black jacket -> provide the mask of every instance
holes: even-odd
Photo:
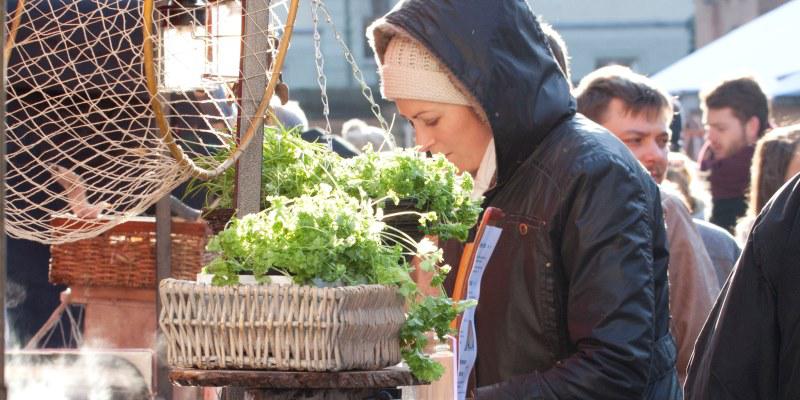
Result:
[[[797,175],[779,191],[764,208],[754,223],[743,252],[698,339],[689,368],[685,389],[687,399],[704,399],[793,400],[800,399],[800,175]]]
[[[666,235],[657,187],[626,147],[606,130],[575,113],[575,103],[566,80],[554,60],[538,23],[524,0],[423,1],[413,0],[399,3],[384,19],[415,37],[441,59],[484,108],[494,134],[497,156],[497,186],[488,192],[484,206],[499,207],[507,214],[503,234],[485,273],[476,314],[478,354],[476,369],[477,397],[483,399],[680,399],[675,368],[675,346],[669,330]]]

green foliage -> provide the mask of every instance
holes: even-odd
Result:
[[[459,175],[456,167],[440,153],[429,158],[413,149],[379,153],[370,151],[348,160],[343,160],[344,167],[340,179],[341,185],[351,193],[362,190],[369,196],[376,199],[393,197],[396,204],[398,198],[413,200],[417,210],[435,213],[420,219],[421,229],[425,234],[438,236],[441,240],[455,238],[463,242],[467,238],[469,230],[476,222],[480,211],[480,202],[471,200],[470,195],[473,188],[473,181],[469,174]]]
[[[417,244],[404,233],[387,225],[386,221],[397,215],[383,214],[386,201],[398,202],[400,198],[413,200],[418,211],[403,212],[417,217],[422,231],[444,240],[451,238],[466,239],[480,212],[479,202],[469,200],[473,184],[470,175],[459,176],[457,169],[441,155],[428,158],[413,150],[385,153],[368,152],[345,161],[322,145],[305,142],[297,133],[279,128],[268,128],[264,136],[262,175],[262,193],[266,194],[261,212],[232,220],[225,229],[209,241],[208,250],[218,253],[218,257],[205,267],[205,271],[214,275],[212,283],[216,285],[236,284],[241,273],[251,273],[260,283],[276,272],[290,276],[297,285],[336,285],[379,284],[395,286],[405,298],[408,308],[407,319],[400,333],[403,356],[416,378],[431,382],[441,376],[443,368],[424,353],[427,342],[426,332],[435,332],[439,339],[450,333],[450,322],[467,307],[474,306],[474,302],[454,303],[440,287],[451,267],[442,264],[442,251],[426,238]],[[210,182],[192,182],[192,190],[206,189],[210,196],[219,199],[218,207],[232,207],[234,169],[230,169]],[[423,296],[410,276],[411,268],[404,255],[416,255],[422,270],[434,273],[432,284],[440,288],[440,296]],[[224,159],[227,155],[220,154],[206,160],[211,165]]]
[[[261,209],[269,207],[267,196],[282,196],[290,198],[317,193],[323,183],[341,189],[354,196],[365,195],[373,199],[382,199],[377,206],[382,207],[386,200],[393,200],[396,205],[399,199],[413,200],[417,210],[426,213],[419,216],[420,229],[426,234],[438,236],[441,241],[451,239],[466,240],[470,228],[476,223],[480,210],[480,202],[469,199],[474,184],[469,174],[459,175],[457,169],[442,155],[427,156],[414,150],[399,150],[391,152],[376,152],[369,150],[351,159],[343,159],[328,149],[323,144],[307,142],[300,137],[298,130],[286,130],[280,127],[269,127],[265,130],[263,147],[261,192],[264,196]],[[190,183],[189,193],[204,189],[207,193],[206,204],[211,204],[212,199],[218,199],[217,208],[233,208],[233,196],[236,172],[231,168],[221,175],[206,182],[194,181]],[[199,161],[200,165],[217,165],[227,157],[227,151]]]
[[[322,183],[334,184],[334,180],[329,171],[335,171],[342,159],[336,153],[330,152],[324,144],[307,142],[300,137],[299,129],[286,130],[281,127],[265,127],[262,150],[262,169],[261,192],[264,196],[261,205],[262,210],[269,206],[266,195],[283,196],[291,198],[315,192]],[[215,208],[234,208],[233,197],[235,182],[235,168],[229,168],[222,174],[207,181],[192,180],[186,193],[192,193],[204,189],[206,193],[206,204],[211,205],[216,200]],[[230,149],[196,161],[200,166],[219,165],[236,148],[230,145]]]
[[[319,195],[304,195],[291,199],[284,197],[270,197],[271,206],[267,210],[238,219],[233,219],[228,227],[210,240],[208,249],[221,254],[205,268],[207,272],[215,275],[216,282],[223,284],[237,282],[237,275],[243,272],[252,273],[257,280],[262,279],[271,271],[278,271],[293,278],[294,282],[301,285],[314,284],[316,280],[339,285],[354,285],[372,283],[398,286],[404,294],[409,295],[416,290],[409,276],[409,266],[403,262],[402,249],[399,245],[388,247],[381,242],[381,234],[384,224],[375,217],[375,209],[367,202],[326,187]]]
[[[443,367],[431,359],[424,351],[428,343],[427,332],[434,331],[437,337],[441,340],[447,335],[454,333],[450,327],[450,323],[459,314],[468,308],[476,305],[475,300],[463,301],[456,303],[446,296],[429,296],[413,304],[408,312],[406,321],[400,332],[401,350],[402,355],[409,367],[418,379],[430,382],[437,380],[443,373]]]

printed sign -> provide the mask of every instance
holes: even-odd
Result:
[[[457,377],[458,393],[458,399],[465,400],[470,374],[475,363],[477,355],[477,342],[474,323],[475,311],[474,307],[466,310],[463,315],[459,329]],[[479,233],[480,240],[478,244],[470,274],[467,283],[466,299],[479,300],[481,279],[503,230],[496,226],[485,225],[481,234]]]

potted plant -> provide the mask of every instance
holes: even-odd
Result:
[[[316,194],[289,198],[278,196],[269,198],[270,207],[258,213],[232,220],[228,227],[209,242],[209,249],[220,255],[205,268],[205,272],[213,275],[213,283],[218,291],[238,283],[238,274],[251,273],[257,281],[269,283],[269,274],[279,273],[291,277],[298,291],[324,293],[368,287],[374,298],[360,297],[362,309],[349,309],[350,315],[371,315],[366,319],[339,326],[338,340],[345,344],[335,350],[343,361],[340,365],[319,367],[324,369],[382,367],[398,363],[400,354],[418,379],[428,381],[437,379],[443,371],[441,365],[431,360],[423,351],[428,341],[425,332],[434,331],[442,338],[449,333],[450,323],[471,302],[453,303],[442,291],[439,296],[422,296],[409,274],[411,267],[402,255],[413,254],[420,258],[419,268],[435,273],[433,284],[440,286],[450,267],[437,265],[441,262],[441,251],[427,238],[417,243],[403,234],[386,229],[381,208],[375,208],[376,199],[354,196],[324,184]],[[174,285],[173,281],[164,281],[161,296],[167,310],[160,320],[169,342],[168,360],[182,366],[204,367],[179,356],[198,348],[196,343],[176,343],[177,332],[194,329],[207,329],[197,314],[175,318],[177,313],[208,307],[215,300],[180,297],[189,290],[187,285],[165,292],[165,286]],[[285,286],[281,286],[282,296],[294,304],[308,302],[305,310],[333,308],[331,304],[323,305],[324,300],[293,297]],[[248,320],[254,324],[252,331],[229,333],[227,337],[258,336],[257,321]],[[261,303],[280,298],[279,292],[259,296]],[[352,355],[379,355],[380,360],[366,359],[354,361]],[[302,305],[293,310],[272,310],[276,314],[303,313]],[[249,368],[270,365],[269,361],[240,364]],[[257,305],[238,306],[256,314]],[[297,364],[307,368],[312,360],[296,360]],[[307,320],[321,317],[312,312],[303,316]],[[265,360],[270,359],[267,348],[260,352]],[[394,239],[391,246],[383,239],[388,235]],[[185,337],[207,337],[196,332]],[[218,355],[207,354],[209,359],[220,360]],[[238,304],[234,301],[222,300],[217,303]],[[325,319],[328,325],[339,317]],[[177,304],[196,304],[191,307],[181,307]],[[191,321],[188,326],[180,326],[182,321]],[[241,357],[259,358],[250,353]],[[296,356],[303,351],[288,351]],[[405,303],[407,315],[402,314]],[[336,334],[314,332],[318,335]]]
[[[429,382],[441,376],[442,367],[425,355],[426,332],[434,331],[442,339],[449,331],[451,321],[471,302],[452,303],[441,287],[450,266],[441,266],[442,252],[429,240],[421,238],[423,234],[435,235],[442,240],[453,238],[464,240],[480,213],[479,202],[470,199],[472,180],[468,175],[462,175],[442,156],[427,157],[416,151],[373,152],[369,149],[355,158],[343,159],[320,144],[304,142],[298,132],[272,126],[265,131],[261,192],[275,195],[265,196],[261,212],[233,220],[209,242],[208,249],[218,256],[204,268],[215,286],[199,289],[189,283],[162,282],[161,293],[166,312],[161,314],[162,327],[169,340],[168,359],[173,365],[198,367],[293,368],[324,370],[351,368],[378,368],[398,362],[401,355],[417,378]],[[278,298],[286,304],[308,304],[304,309],[283,310],[283,315],[303,315],[306,320],[324,319],[318,323],[330,328],[334,320],[343,323],[335,332],[317,329],[313,335],[337,338],[346,344],[341,348],[294,347],[283,354],[262,340],[263,350],[244,351],[245,345],[219,353],[207,341],[204,348],[180,332],[196,329],[206,329],[193,337],[216,337],[215,343],[230,343],[251,334],[260,339],[274,333],[255,329],[260,324],[276,325],[276,320],[252,321],[252,330],[231,332],[210,327],[230,317],[219,310],[246,309],[250,316],[263,311],[262,304],[273,304]],[[193,183],[194,190],[202,188],[222,206],[232,206],[233,176],[232,170],[210,181]],[[432,285],[440,287],[439,296],[423,296],[410,276],[412,257],[418,257],[418,268],[433,274]],[[267,284],[262,288],[244,288],[237,286],[240,274],[252,274],[255,280]],[[292,277],[295,292],[284,286],[268,285],[273,273]],[[313,311],[328,307],[342,310],[360,301],[364,307],[322,317]],[[344,315],[370,315],[370,322],[347,320]],[[358,288],[370,288],[369,296],[355,300]],[[282,320],[280,329],[305,322]],[[342,348],[348,348],[363,359],[354,361]],[[363,354],[384,355],[380,360],[364,360]],[[335,363],[318,354],[339,354]],[[257,305],[242,300],[242,296],[258,299]],[[299,333],[289,330],[281,334],[284,339]],[[194,321],[192,327],[180,326],[180,321]],[[339,303],[328,303],[333,295]]]

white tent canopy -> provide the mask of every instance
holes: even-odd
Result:
[[[744,73],[753,74],[761,81],[766,92],[771,95],[794,93],[784,86],[787,78],[795,82],[795,91],[800,90],[800,69],[800,51],[797,46],[797,40],[800,36],[800,0],[793,0],[742,26],[680,60],[654,75],[653,79],[672,93],[683,93],[696,92],[713,83],[728,76]]]
[[[778,83],[776,89],[772,94],[774,97],[787,96],[800,96],[800,71],[795,73],[781,79]]]

